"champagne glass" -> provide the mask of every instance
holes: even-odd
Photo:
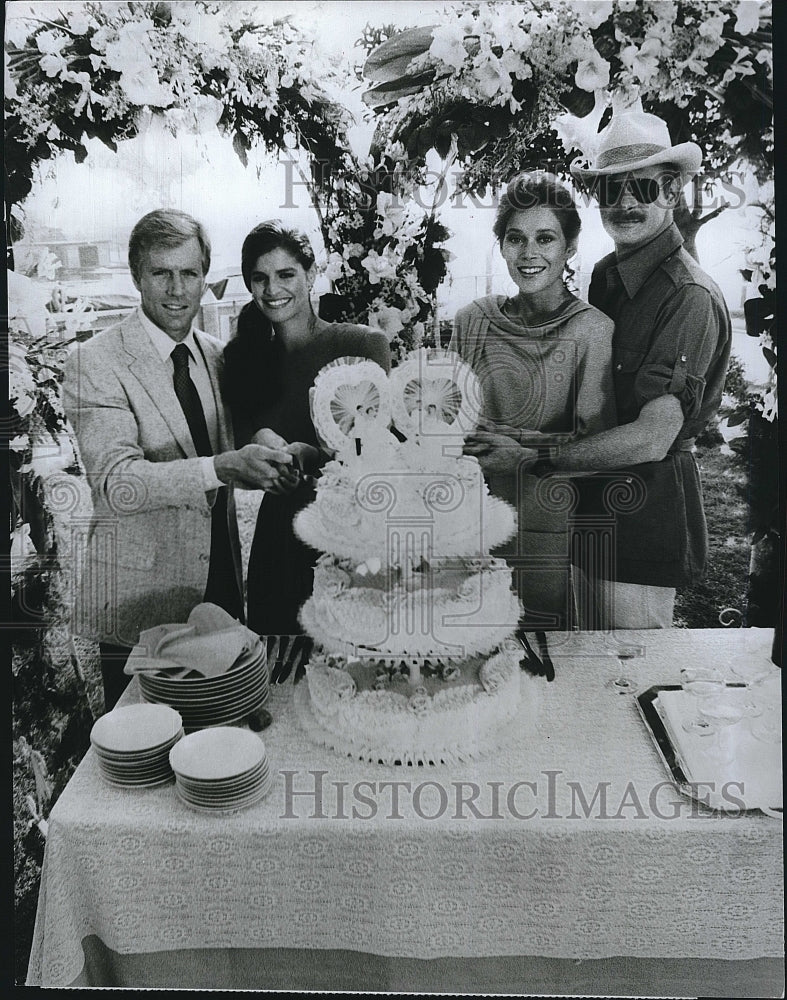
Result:
[[[749,724],[752,735],[757,739],[763,742],[775,744],[782,741],[781,681],[779,670],[752,684],[752,692],[755,700],[761,710],[758,717],[752,718]]]
[[[701,707],[718,701],[725,687],[723,675],[716,667],[701,665],[686,665],[680,669],[681,683],[683,690],[699,702]],[[700,714],[698,710],[694,717],[683,721],[682,728],[687,732],[699,735],[711,735],[714,729],[708,717]]]
[[[615,653],[618,661],[619,673],[607,682],[607,686],[617,693],[623,695],[632,693],[636,684],[629,674],[630,662],[635,658],[642,655],[642,647],[634,646],[620,646]]]
[[[710,751],[713,758],[722,763],[730,763],[735,757],[736,741],[731,738],[733,732],[732,727],[739,723],[746,713],[743,704],[719,697],[700,703],[697,710],[700,718],[707,721],[711,732],[715,737]]]
[[[760,635],[763,630],[755,630],[743,635],[742,649],[733,659],[730,665],[731,673],[744,682],[746,687],[745,712],[748,717],[753,718],[760,716],[764,711],[763,694],[763,684],[772,676],[778,677],[778,669],[766,656]]]

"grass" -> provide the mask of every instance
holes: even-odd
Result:
[[[52,804],[88,748],[93,716],[104,710],[97,647],[89,642],[76,642],[77,662],[84,680],[76,672],[70,650],[67,624],[61,611],[55,611],[50,629],[20,633],[13,657],[15,700],[13,727],[13,756],[14,770],[15,972],[17,984],[25,981],[34,923],[44,845],[43,837],[33,825],[25,797],[37,795],[32,766],[32,752],[39,751],[46,763],[52,782]],[[745,614],[749,551],[745,475],[713,444],[698,450],[697,458],[702,470],[711,547],[709,565],[703,581],[677,595],[675,626],[687,628],[719,628],[719,613],[730,606]],[[262,493],[236,491],[236,501],[243,562],[246,567]]]
[[[698,448],[697,460],[702,474],[704,504],[709,532],[709,556],[705,576],[696,584],[677,593],[674,622],[676,627],[693,628],[720,628],[719,616],[724,609],[735,608],[745,620],[747,600],[747,583],[750,549],[748,538],[748,507],[745,499],[747,480],[744,471],[734,466],[718,447]]]

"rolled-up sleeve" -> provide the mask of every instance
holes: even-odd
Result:
[[[639,409],[647,402],[665,395],[674,395],[680,401],[686,420],[696,418],[700,411],[705,393],[707,373],[718,353],[720,339],[725,323],[718,303],[708,289],[696,284],[688,284],[679,288],[661,304],[655,324],[658,334],[638,369],[634,386],[634,395]]]

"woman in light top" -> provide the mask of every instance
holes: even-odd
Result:
[[[478,457],[491,491],[517,508],[519,535],[494,553],[505,557],[514,571],[515,585],[526,611],[522,624],[531,629],[568,628],[574,621],[568,525],[571,490],[555,488],[556,483],[539,478],[539,467],[524,459],[523,446],[536,447],[546,460],[549,446],[596,433],[615,424],[611,355],[613,324],[606,315],[578,298],[567,287],[568,262],[575,252],[581,223],[570,191],[550,174],[524,172],[510,181],[501,199],[493,229],[517,292],[514,296],[492,295],[477,300],[457,312],[451,346],[474,368],[483,388],[484,412],[479,429],[466,441],[465,452]]]

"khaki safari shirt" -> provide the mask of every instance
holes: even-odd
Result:
[[[614,564],[601,574],[623,582],[672,587],[688,585],[700,577],[707,557],[707,535],[699,471],[691,451],[693,440],[719,408],[730,353],[731,327],[729,313],[720,289],[683,248],[683,238],[673,223],[647,244],[624,256],[610,254],[595,265],[588,300],[614,320],[613,371],[619,425],[634,421],[645,403],[666,394],[675,395],[681,403],[685,421],[663,462],[634,465],[616,475],[622,491],[606,491],[605,507],[615,516],[616,542]],[[591,477],[609,480],[615,473]]]

